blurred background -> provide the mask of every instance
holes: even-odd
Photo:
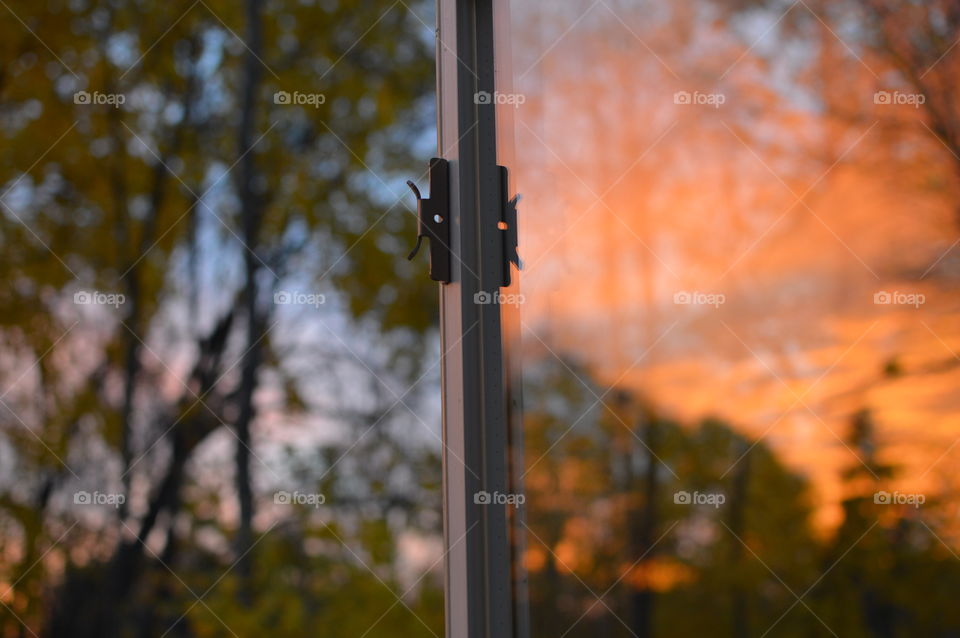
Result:
[[[400,177],[417,179],[435,149],[433,3],[302,0],[48,1],[0,1],[0,135],[0,299],[0,636],[438,636],[442,631],[439,399],[436,286],[425,277],[425,265],[404,260],[415,234],[414,201]]]
[[[530,620],[533,636],[810,636],[875,637],[960,635],[960,618],[953,594],[960,586],[960,396],[960,252],[960,45],[960,4],[935,0],[698,0],[687,2],[588,0],[564,3],[532,1],[494,4],[500,30],[497,107],[500,162],[510,168],[514,191],[522,194],[518,215],[523,277],[503,302],[514,327],[510,352],[523,360],[523,460],[517,466],[527,501],[517,526],[526,538],[520,557],[529,574]]]
[[[518,598],[518,618],[528,609],[532,636],[960,637],[960,491],[956,469],[960,460],[960,183],[960,6],[949,0],[496,1],[498,92],[485,98],[497,108],[500,158],[522,198],[518,215],[523,274],[502,297],[509,357],[523,362],[521,426],[525,447],[514,469],[526,502],[517,515],[519,558],[530,579]],[[441,636],[443,627],[437,295],[423,260],[405,261],[415,232],[414,201],[402,180],[425,182],[426,159],[435,154],[433,3],[288,0],[114,2],[0,0],[3,64],[0,74],[0,298],[0,636]]]

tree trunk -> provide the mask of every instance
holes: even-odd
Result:
[[[737,638],[747,638],[749,634],[749,619],[748,596],[744,583],[739,582],[740,568],[743,562],[744,547],[740,539],[745,537],[746,515],[750,470],[750,444],[745,439],[740,446],[741,459],[734,476],[730,504],[729,527],[735,536],[731,543],[731,564],[736,579],[731,588],[732,637]]]
[[[657,525],[657,513],[656,502],[659,489],[658,467],[659,461],[656,454],[659,436],[659,428],[655,418],[647,415],[643,439],[646,444],[646,465],[643,481],[643,506],[633,512],[631,524],[631,536],[634,540],[632,554],[638,558],[643,557],[636,567],[644,574],[654,554],[653,545],[655,541],[654,535]],[[654,591],[642,580],[642,585],[631,592],[631,604],[632,624],[637,638],[653,638]]]
[[[242,296],[247,331],[238,398],[239,412],[235,428],[237,439],[235,458],[235,479],[239,508],[239,517],[235,548],[238,562],[236,568],[241,584],[238,591],[241,604],[248,605],[252,604],[252,583],[253,559],[250,553],[253,541],[252,522],[254,512],[250,465],[251,447],[251,425],[255,416],[253,396],[257,383],[257,374],[261,359],[261,338],[265,323],[257,307],[259,289],[257,279],[261,264],[256,254],[262,217],[263,195],[255,188],[258,175],[252,146],[256,123],[256,104],[262,73],[260,57],[262,50],[262,0],[246,0],[246,37],[247,51],[244,62],[244,74],[241,91],[241,115],[238,132],[238,153],[241,158],[238,172],[237,189],[241,204],[242,226],[244,244],[245,286]]]

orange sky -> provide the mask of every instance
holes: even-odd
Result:
[[[960,439],[960,301],[955,292],[956,256],[950,249],[957,236],[949,162],[935,138],[924,133],[921,110],[873,104],[873,88],[858,75],[846,83],[861,118],[844,122],[783,96],[788,93],[756,73],[758,65],[749,52],[720,80],[694,63],[655,58],[610,15],[591,15],[557,42],[530,38],[526,45],[514,39],[513,69],[501,69],[501,87],[525,96],[523,105],[499,107],[504,162],[512,168],[512,184],[523,196],[519,212],[525,350],[532,356],[544,356],[543,346],[585,362],[603,384],[620,383],[643,392],[667,412],[686,422],[707,415],[722,416],[751,437],[764,437],[788,465],[812,478],[819,498],[818,522],[826,528],[837,521],[841,470],[860,461],[844,443],[852,413],[864,407],[873,411],[884,453],[901,468],[895,487],[904,491],[951,492]],[[676,304],[674,295],[682,291],[723,296],[718,306]],[[676,91],[724,96],[722,106],[675,103]],[[881,371],[894,358],[906,375],[885,379]],[[880,292],[899,293],[895,304],[874,303]],[[707,56],[705,70],[726,67]]]

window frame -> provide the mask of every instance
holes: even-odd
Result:
[[[479,492],[510,494],[516,447],[511,447],[510,424],[516,413],[508,410],[508,376],[504,347],[504,321],[498,303],[477,303],[474,296],[483,291],[498,292],[503,274],[503,235],[497,225],[501,214],[501,174],[497,162],[497,111],[492,104],[477,104],[475,97],[481,90],[493,94],[495,88],[494,0],[437,0],[437,120],[439,156],[449,161],[451,283],[440,284],[441,374],[443,433],[443,498],[446,636],[450,638],[524,638],[526,632],[518,594],[524,590],[512,548],[516,545],[518,512],[509,512],[507,506],[478,504],[474,497]]]

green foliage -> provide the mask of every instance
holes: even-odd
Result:
[[[420,484],[436,487],[439,463],[427,445],[400,444],[391,428],[409,425],[381,399],[385,382],[403,388],[422,374],[436,323],[436,287],[402,256],[416,225],[409,195],[394,184],[424,168],[432,118],[433,70],[429,4],[321,0],[125,2],[45,0],[4,4],[0,28],[0,242],[2,379],[6,390],[0,447],[11,463],[0,487],[0,582],[16,584],[0,612],[0,635],[14,635],[25,625],[40,633],[57,613],[75,635],[159,635],[193,604],[172,635],[232,635],[217,615],[239,634],[303,635],[305,627],[327,627],[326,635],[358,635],[396,601],[399,531],[437,536],[436,520],[415,510],[437,504],[420,493]],[[256,388],[252,463],[259,541],[251,553],[252,577],[235,563],[237,487],[231,483],[235,425],[246,408],[243,381],[249,367]],[[272,512],[268,480],[336,494],[321,523],[314,512]],[[404,600],[439,633],[437,584],[428,578]],[[422,623],[399,603],[369,636],[426,633]],[[114,510],[82,510],[71,501],[77,489],[126,493],[128,506]],[[336,442],[311,440],[289,455],[279,455],[273,435],[304,420],[301,436],[334,431]],[[344,541],[376,569],[377,578],[337,542],[307,551],[303,543],[341,522]],[[302,291],[325,296],[323,306],[292,307],[273,302],[276,291]],[[125,302],[111,306],[78,306],[73,296],[83,290],[123,295]],[[121,577],[125,540],[142,531],[151,549],[135,541],[131,577]],[[308,457],[319,462],[325,475],[292,469]],[[312,103],[285,103],[277,93],[313,95]],[[364,475],[344,457],[364,454]],[[264,331],[248,321],[248,296]],[[370,392],[338,393],[339,383]],[[156,503],[160,510],[155,522],[145,513]],[[213,586],[203,605],[193,598]],[[262,350],[249,364],[250,343]],[[165,494],[165,477],[180,487]],[[358,342],[370,348],[358,361]]]
[[[678,424],[657,413],[647,400],[621,388],[609,391],[606,408],[595,401],[607,389],[580,382],[591,375],[570,361],[563,363],[541,363],[528,373],[525,439],[528,462],[524,480],[527,497],[525,563],[530,570],[531,623],[538,635],[595,636],[736,636],[765,634],[798,637],[820,635],[866,636],[908,636],[921,629],[923,635],[946,636],[960,629],[960,618],[949,598],[960,576],[955,556],[930,533],[950,509],[929,502],[923,509],[874,503],[874,495],[895,472],[875,461],[877,446],[869,413],[854,415],[847,442],[865,462],[846,477],[852,497],[846,503],[840,528],[828,532],[813,526],[815,495],[807,478],[786,467],[766,442],[750,440],[722,421],[710,419],[691,425]],[[720,505],[677,501],[680,493],[724,496]]]

